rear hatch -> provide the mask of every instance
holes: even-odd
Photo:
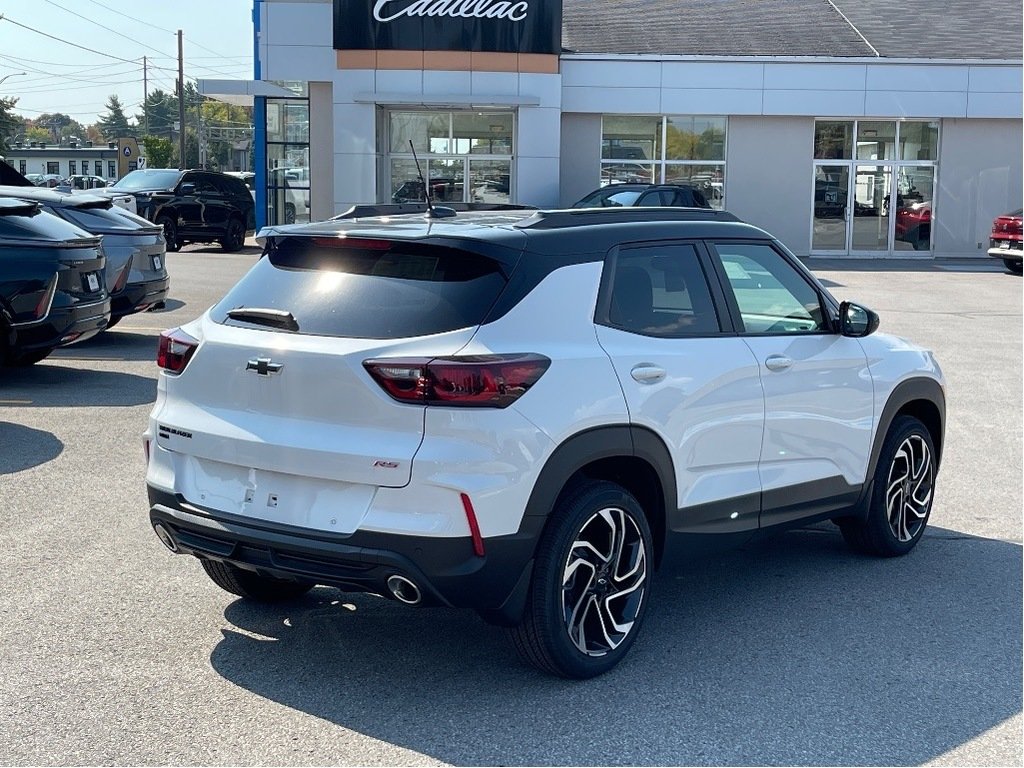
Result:
[[[503,289],[519,252],[508,252],[505,258],[490,258],[449,243],[351,238],[287,237],[273,243],[267,255],[197,325],[182,329],[200,337],[200,344],[181,374],[164,376],[166,396],[156,416],[159,446],[189,456],[175,461],[175,489],[195,503],[227,511],[316,526],[303,515],[321,499],[336,499],[325,508],[354,510],[351,520],[322,526],[339,532],[353,529],[377,486],[400,487],[410,482],[412,459],[422,439],[425,405],[393,400],[363,367],[368,359],[393,357],[416,358],[454,355],[468,342]],[[272,487],[283,489],[271,502],[266,492],[253,507],[253,492]]]
[[[18,290],[5,297],[16,324],[34,323],[46,317],[52,308],[72,308],[77,305],[101,302],[108,298],[103,278],[104,259],[99,240],[66,221],[45,212],[34,202],[0,198],[0,248],[10,259],[11,268],[17,267],[22,279]]]
[[[124,290],[126,285],[161,279],[167,276],[165,262],[166,246],[162,228],[145,219],[113,205],[110,199],[89,195],[68,196],[59,210],[61,216],[90,233],[102,236],[106,261],[106,279],[108,291],[113,296]]]

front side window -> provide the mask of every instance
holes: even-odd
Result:
[[[648,336],[673,337],[712,335],[721,330],[707,281],[695,247],[690,244],[669,244],[622,249],[614,259],[608,314],[608,324],[621,330]]]
[[[823,312],[820,297],[816,289],[772,247],[766,244],[715,242],[714,247],[739,311],[744,332],[755,334],[790,334],[831,332],[828,319]]]
[[[671,116],[605,115],[602,123],[601,185],[621,183],[659,183],[679,185],[691,188],[716,209],[724,208],[727,118],[714,116]]]

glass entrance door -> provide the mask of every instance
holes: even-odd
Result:
[[[890,224],[892,185],[892,168],[884,165],[857,165],[856,169],[853,198],[847,214],[852,214],[852,240],[850,250],[855,252],[888,251],[892,250],[892,236]]]
[[[848,248],[848,226],[849,220],[848,209],[850,168],[845,165],[819,165],[815,164],[815,181],[812,244],[812,249],[817,252],[825,251],[846,252]]]

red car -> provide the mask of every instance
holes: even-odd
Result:
[[[896,211],[895,232],[895,240],[911,243],[915,250],[928,250],[931,246],[931,201],[914,201],[901,204]]]
[[[1024,232],[1022,225],[1022,208],[1013,212],[999,216],[994,220],[990,237],[989,256],[1002,259],[1007,268],[1013,273],[1022,274],[1022,263]]]

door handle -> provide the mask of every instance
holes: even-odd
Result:
[[[665,378],[667,372],[663,368],[650,364],[639,364],[632,368],[631,373],[632,378],[640,383],[651,384],[658,382]]]
[[[765,361],[765,365],[769,370],[776,371],[782,371],[791,367],[794,361],[790,358],[780,355],[770,355]]]

